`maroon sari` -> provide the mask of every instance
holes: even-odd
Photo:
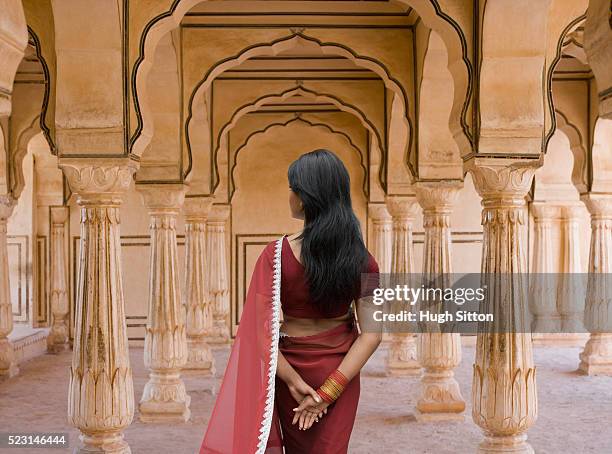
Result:
[[[358,335],[355,320],[347,321],[332,329],[310,336],[296,337],[280,336],[281,286],[281,263],[283,268],[283,310],[289,315],[300,314],[305,317],[319,318],[307,301],[307,293],[304,289],[304,269],[291,253],[284,237],[266,246],[259,258],[254,269],[237,333],[218,397],[200,450],[200,454],[334,454],[346,453],[356,413],[360,390],[359,375],[352,379],[339,399],[330,406],[326,415],[305,432],[291,424],[297,402],[292,397],[286,384],[275,376],[279,349],[302,378],[315,390],[323,383],[329,374],[337,368]],[[368,272],[378,272],[377,265],[372,257]],[[345,314],[351,299],[338,305]]]
[[[283,443],[287,454],[337,454],[346,453],[356,414],[360,392],[360,380],[358,374],[349,383],[339,398],[328,408],[328,412],[311,427],[305,431],[299,429],[298,425],[291,425],[294,414],[293,410],[298,404],[292,397],[286,384],[277,377],[276,384],[277,401],[276,406],[282,427]],[[297,337],[282,336],[279,350],[307,384],[316,389],[325,381],[329,374],[336,370],[358,335],[356,325],[352,320],[329,330],[309,336]]]

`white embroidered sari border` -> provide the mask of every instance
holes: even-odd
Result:
[[[257,448],[256,454],[264,454],[267,444],[271,427],[274,407],[275,391],[275,381],[278,358],[279,341],[281,296],[281,258],[283,237],[276,241],[273,268],[273,277],[272,308],[271,334],[270,357],[268,368],[266,402],[260,428],[259,442]]]

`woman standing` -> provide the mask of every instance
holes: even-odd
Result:
[[[268,244],[256,263],[237,334],[220,391],[200,452],[208,454],[282,453],[293,454],[329,454],[346,453],[357,409],[360,390],[359,372],[380,343],[381,332],[359,332],[351,305],[354,301],[358,319],[365,320],[374,308],[369,299],[378,282],[378,266],[365,247],[359,224],[351,205],[349,175],[341,160],[328,150],[316,150],[302,156],[289,167],[288,175],[290,191],[289,203],[293,217],[304,221],[303,231]],[[280,326],[280,308],[284,320]]]

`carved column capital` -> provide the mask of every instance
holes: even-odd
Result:
[[[151,211],[160,212],[167,212],[178,213],[183,204],[188,187],[183,184],[136,184],[137,191],[141,194],[145,206]]]
[[[212,207],[214,197],[205,196],[207,197],[186,197],[183,206],[183,210],[185,217],[188,222],[203,222],[207,220]]]
[[[576,221],[582,217],[585,212],[585,208],[583,204],[579,202],[575,203],[577,204],[563,206],[561,211],[561,215],[564,220],[568,222],[571,221]]]
[[[138,168],[138,162],[128,158],[61,158],[58,165],[63,171],[71,189],[77,196],[77,202],[81,205],[117,205],[121,203],[123,194],[127,191],[133,179],[133,175]]]
[[[483,204],[493,201],[502,201],[509,199],[524,198],[530,189],[535,172],[540,165],[539,161],[529,160],[494,158],[474,158],[466,163],[466,168],[472,175],[476,189],[483,199]]]
[[[612,219],[612,193],[603,193],[599,194],[589,193],[582,196],[581,198],[591,215],[592,219]]]
[[[561,207],[548,204],[547,202],[540,201],[536,201],[531,204],[531,209],[536,223],[547,223],[551,222],[554,218],[558,216],[560,211]]]
[[[231,210],[230,209],[230,205],[217,205],[213,204],[208,214],[207,221],[210,224],[216,225],[222,223],[220,224],[224,224],[229,218]]]
[[[418,182],[416,185],[416,196],[419,204],[425,212],[450,212],[457,198],[459,192],[463,186],[463,182],[459,181],[449,180],[446,181],[443,180],[434,182]]]
[[[393,218],[414,219],[416,215],[418,207],[417,200],[413,194],[408,196],[387,196],[385,201],[388,211]]]
[[[369,203],[368,206],[368,214],[373,223],[387,222],[391,220],[391,216],[385,204],[377,203]]]

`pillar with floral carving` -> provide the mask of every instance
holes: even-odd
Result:
[[[188,359],[183,369],[196,370],[205,375],[211,375],[215,373],[214,360],[211,349],[206,337],[212,331],[213,323],[213,313],[208,281],[209,275],[209,267],[207,262],[206,239],[206,226],[207,216],[212,203],[212,197],[187,197],[184,204],[185,224],[185,285],[184,304],[186,311],[186,328],[188,347]]]
[[[125,317],[120,244],[120,206],[123,195],[129,187],[138,164],[127,158],[72,159],[61,158],[60,165],[80,208],[80,238],[78,252],[78,276],[76,280],[74,335],[72,360],[68,398],[68,420],[81,431],[82,445],[78,452],[100,452],[118,454],[127,454],[131,452],[128,444],[123,438],[123,430],[130,425],[134,414],[134,405],[132,371],[130,366]]]
[[[207,247],[209,275],[209,290],[213,311],[213,329],[211,334],[208,338],[208,342],[214,345],[221,345],[229,342],[231,338],[229,316],[230,312],[228,272],[227,265],[226,226],[230,213],[230,207],[226,205],[213,205],[207,219]]]
[[[55,353],[60,352],[69,348],[69,339],[68,318],[69,314],[68,295],[68,273],[66,253],[66,245],[65,226],[69,216],[69,207],[65,206],[51,206],[50,211],[51,230],[50,289],[50,306],[52,318],[51,328],[47,340],[48,351]]]
[[[580,370],[589,375],[603,375],[612,376],[612,194],[604,193],[600,194],[588,194],[583,198],[591,217],[591,238],[589,258],[588,280],[586,294],[584,324],[591,334],[580,357]]]
[[[527,210],[525,198],[533,180],[536,164],[499,158],[475,158],[467,164],[478,192],[482,198],[482,220],[483,230],[482,277],[481,284],[486,291],[480,313],[493,314],[493,322],[480,322],[478,330],[472,389],[472,415],[475,422],[484,431],[485,437],[479,448],[479,453],[534,453],[527,441],[526,431],[534,424],[537,417],[536,371],[533,358],[531,334],[528,327],[527,232]]]
[[[10,378],[18,374],[19,370],[15,357],[12,343],[9,341],[8,336],[12,331],[13,327],[13,322],[12,305],[10,295],[10,286],[8,256],[7,243],[7,222],[12,212],[16,202],[10,195],[4,195],[0,197],[0,379]]]
[[[387,196],[386,203],[389,212],[392,217],[392,246],[391,273],[397,276],[408,276],[414,272],[413,258],[414,254],[413,247],[413,224],[418,204],[415,196]],[[417,359],[416,338],[414,334],[402,331],[392,333],[386,364],[387,375],[394,376],[421,375],[421,367]]]
[[[186,185],[154,184],[142,184],[137,187],[149,212],[150,220],[149,226],[150,232],[149,308],[145,334],[144,359],[145,365],[150,371],[139,406],[140,420],[144,422],[186,422],[190,416],[190,398],[187,394],[180,373],[187,360],[187,343],[185,319],[185,308],[182,303],[176,234],[176,224],[178,215],[182,207],[186,190]]]
[[[454,375],[454,370],[461,361],[461,340],[460,333],[435,331],[441,327],[437,324],[431,329],[417,335],[417,346],[418,360],[424,371],[421,381],[421,392],[416,405],[417,419],[422,421],[441,420],[464,420],[465,403]],[[417,199],[423,210],[423,225],[425,235],[423,257],[423,282],[436,282],[438,288],[450,288],[452,284],[451,278],[452,268],[450,214],[458,193],[462,186],[462,182],[452,181],[440,181],[436,182],[417,183],[416,190]]]

